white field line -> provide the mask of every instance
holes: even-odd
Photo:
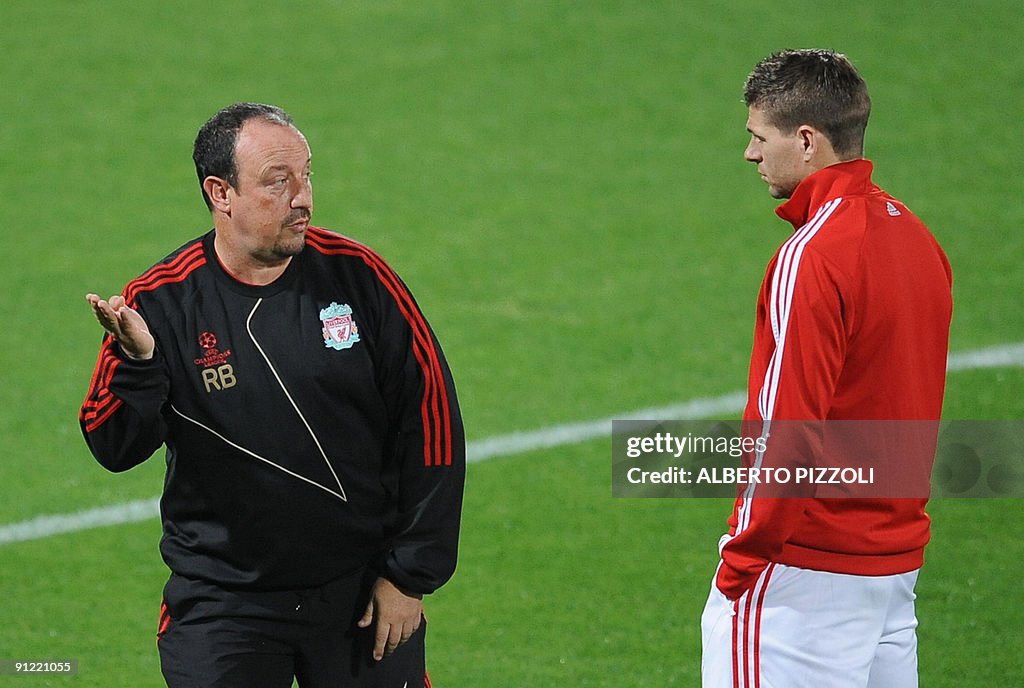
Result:
[[[553,426],[532,431],[515,432],[467,443],[467,462],[474,462],[536,450],[575,444],[611,434],[612,420],[678,420],[712,418],[718,415],[733,414],[743,409],[746,394],[741,390],[718,396],[701,398],[665,406],[648,408],[601,419]],[[64,514],[45,515],[24,521],[0,526],[0,546],[17,542],[35,540],[55,535],[100,527],[138,522],[159,516],[159,498],[151,498]],[[950,372],[999,367],[1024,366],[1024,342],[952,354],[949,358],[948,367]]]

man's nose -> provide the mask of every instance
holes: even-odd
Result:
[[[747,162],[760,162],[762,158],[760,148],[754,141],[751,141],[744,151],[744,157]]]
[[[304,208],[312,210],[312,188],[310,180],[306,179],[299,182],[298,188],[292,197],[291,208]]]

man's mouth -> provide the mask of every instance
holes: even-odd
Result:
[[[285,225],[297,231],[303,231],[308,227],[310,219],[308,216],[303,216],[290,222]]]

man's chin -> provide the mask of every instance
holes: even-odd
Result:
[[[305,246],[305,234],[290,239],[289,240],[280,242],[274,247],[274,253],[281,258],[288,258],[300,254]]]

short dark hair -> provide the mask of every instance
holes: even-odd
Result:
[[[807,124],[823,132],[840,158],[849,159],[863,156],[864,136],[871,108],[867,85],[855,67],[845,55],[824,49],[802,49],[777,52],[758,63],[746,81],[743,95],[746,105],[763,111],[769,124],[786,133],[792,133],[801,125]]]
[[[235,150],[237,135],[244,123],[252,119],[260,119],[276,124],[295,127],[292,118],[282,109],[276,106],[257,103],[243,102],[225,107],[208,120],[200,129],[194,142],[193,157],[203,198],[208,208],[212,210],[212,203],[203,186],[204,180],[209,176],[220,177],[236,188],[238,183]]]

